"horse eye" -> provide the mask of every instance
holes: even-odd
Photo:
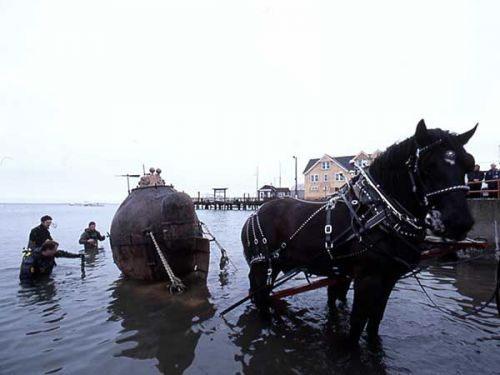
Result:
[[[454,151],[450,150],[449,150],[445,152],[444,160],[448,163],[452,165],[454,165],[456,160],[456,154]]]

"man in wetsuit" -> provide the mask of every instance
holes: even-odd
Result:
[[[85,250],[90,250],[98,248],[98,241],[103,241],[105,238],[105,236],[102,236],[99,231],[96,230],[96,223],[92,221],[84,231],[79,239],[79,243],[84,245]]]
[[[46,215],[41,218],[41,224],[31,230],[29,237],[28,248],[33,250],[40,247],[48,240],[52,240],[51,234],[48,229],[52,223],[52,217]]]
[[[76,254],[58,250],[58,243],[48,239],[41,247],[34,250],[29,249],[24,252],[19,275],[21,282],[30,282],[41,277],[50,275],[53,269],[56,264],[55,259],[56,257],[71,258],[81,258],[84,262],[84,255]]]

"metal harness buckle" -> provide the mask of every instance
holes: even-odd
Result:
[[[271,286],[272,284],[272,269],[271,262],[270,260],[269,265],[267,271],[267,279],[266,281],[268,286]]]

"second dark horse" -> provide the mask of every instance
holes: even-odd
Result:
[[[270,303],[269,295],[274,281],[279,273],[301,268],[312,274],[335,278],[339,281],[328,290],[329,305],[334,308],[337,299],[344,300],[350,283],[350,279],[354,279],[354,298],[350,321],[350,339],[357,343],[366,325],[368,339],[378,338],[379,327],[390,294],[397,280],[418,265],[420,254],[418,246],[424,240],[426,228],[443,237],[459,240],[464,238],[474,223],[466,201],[467,189],[464,180],[465,174],[474,167],[474,159],[463,147],[473,135],[477,126],[465,133],[459,135],[438,129],[427,129],[422,119],[417,126],[415,135],[390,147],[373,161],[367,170],[362,170],[328,203],[315,203],[292,199],[281,199],[268,202],[247,220],[241,233],[245,256],[250,266],[249,276],[252,299],[260,310],[268,310]]]

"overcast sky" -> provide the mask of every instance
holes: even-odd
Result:
[[[328,154],[335,156],[382,149],[412,134],[419,119],[424,118],[428,126],[463,132],[479,121],[480,127],[468,147],[483,167],[499,158],[500,135],[500,1],[342,1],[206,1],[88,1],[0,1],[0,202],[59,202],[90,201],[119,202],[126,196],[126,181],[114,175],[140,172],[143,164],[163,168],[166,181],[189,193],[209,193],[212,187],[229,187],[228,195],[255,194],[257,165],[260,183],[278,183],[280,163],[283,187],[293,185],[293,155],[299,156],[299,177],[308,159]]]

